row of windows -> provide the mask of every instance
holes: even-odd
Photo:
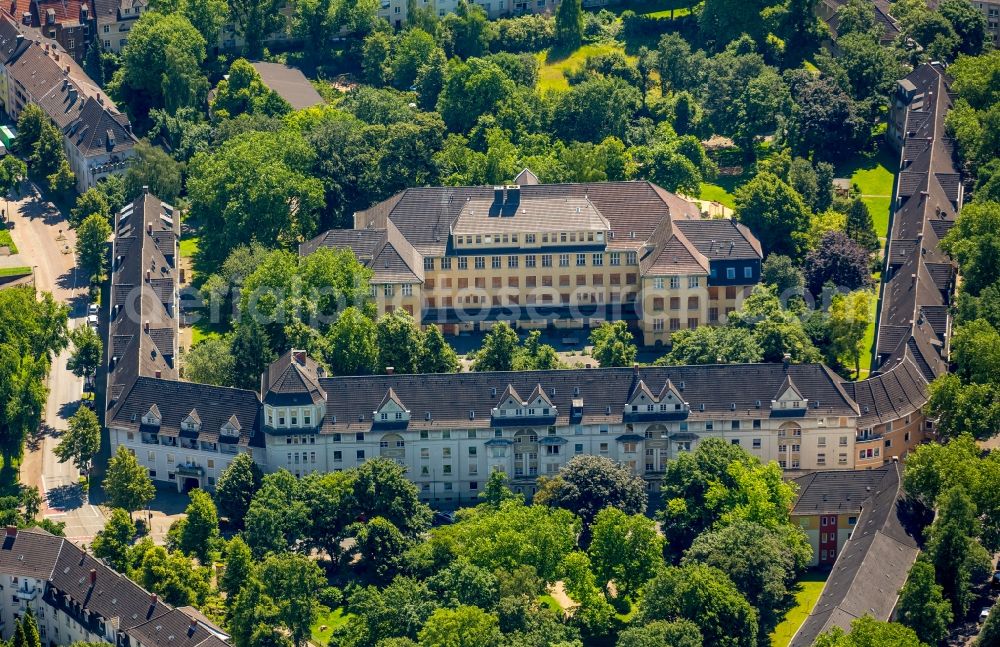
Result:
[[[524,234],[524,243],[529,244],[535,244],[540,240],[542,244],[557,243],[604,242],[604,232],[585,231],[587,232],[529,233]],[[519,233],[514,233],[496,234],[456,235],[456,246],[491,244],[519,244]]]
[[[661,290],[665,289],[666,283],[666,279],[663,277],[655,277],[652,282],[653,288],[657,290]],[[700,287],[700,276],[689,276],[688,278],[687,285],[689,289],[694,289]],[[671,289],[679,289],[681,284],[681,277],[677,276],[671,276],[669,279],[669,285]]]
[[[439,282],[432,278],[426,279],[423,287],[428,291],[438,287],[445,289],[450,289],[455,285],[459,290],[470,288],[470,279],[466,277],[458,277],[454,283],[452,277],[440,277]],[[558,286],[563,287],[570,287],[574,282],[576,286],[588,286],[588,274],[579,273],[574,275],[566,274],[558,275]],[[538,287],[539,283],[544,287],[553,287],[557,278],[550,274],[544,274],[539,282],[539,276],[529,275],[524,277],[524,287],[531,288]],[[506,282],[506,287],[517,288],[521,287],[521,277],[515,276],[507,276],[506,280],[501,276],[491,276],[489,285],[494,289],[502,289]],[[487,289],[487,276],[477,276],[472,279],[471,287],[478,289]],[[591,285],[602,287],[605,283],[605,274],[596,273],[589,276]],[[610,285],[619,287],[622,283],[622,273],[612,273],[607,276]],[[637,274],[628,271],[625,275],[625,285],[635,285],[637,281]]]
[[[588,255],[590,266],[601,267],[605,265],[605,252],[595,253],[578,253],[574,255],[567,253],[558,254],[558,267],[568,267],[574,264],[578,267],[588,266]],[[500,269],[505,266],[512,269],[520,266],[522,255],[509,255],[505,256],[496,255],[490,257],[490,265],[492,269]],[[523,256],[524,266],[530,268],[536,267],[540,263],[540,267],[553,267],[554,254],[529,254]],[[442,270],[452,270],[452,259],[448,257],[437,259],[427,256],[424,260],[424,269],[429,271],[434,270],[437,266]],[[609,252],[607,261],[610,266],[622,266],[622,252]],[[625,265],[634,265],[638,264],[637,252],[631,251],[624,253]],[[473,259],[474,269],[485,269],[487,256],[475,256]],[[468,257],[457,257],[457,266],[459,270],[468,270]]]

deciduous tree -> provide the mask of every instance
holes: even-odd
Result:
[[[110,516],[105,523],[104,528],[96,534],[91,544],[91,550],[96,557],[107,560],[109,564],[119,572],[126,572],[129,562],[129,550],[136,535],[136,527],[128,512],[120,508],[113,508]]]
[[[109,461],[104,480],[103,487],[111,506],[123,509],[130,513],[141,508],[153,499],[155,493],[155,489],[145,468],[140,465],[134,455],[123,445],[119,445],[115,454]]]
[[[647,497],[643,481],[624,466],[602,456],[579,455],[570,459],[550,482],[543,496],[541,492],[536,496],[535,502],[566,509],[578,515],[588,527],[602,510],[611,506],[631,515],[644,513]]]
[[[103,342],[92,326],[87,325],[77,327],[72,330],[69,336],[73,346],[73,350],[67,367],[78,377],[92,378],[96,373],[103,360]]]
[[[590,341],[593,346],[592,355],[602,367],[615,367],[630,366],[634,363],[637,352],[637,348],[633,342],[633,336],[625,322],[619,321],[614,323],[606,322],[591,332]]]
[[[94,457],[100,449],[100,441],[101,427],[96,415],[89,407],[80,406],[70,419],[68,428],[63,434],[54,451],[60,462],[72,462],[77,469],[84,473],[89,473],[89,468]]]
[[[727,575],[718,569],[701,564],[689,564],[682,567],[669,567],[663,570],[648,584],[636,618],[640,624],[663,620],[687,620],[693,622],[703,635],[705,643],[722,647],[751,647],[757,644],[758,620],[756,611],[739,592]]]
[[[759,174],[735,192],[736,215],[739,221],[750,228],[761,242],[766,254],[778,253],[798,258],[806,247],[805,235],[810,225],[810,214],[802,199],[794,189],[775,175],[765,172]]]
[[[911,568],[906,582],[899,594],[897,610],[899,622],[914,630],[921,641],[932,645],[939,644],[947,635],[953,616],[950,604],[944,599],[942,589],[935,581],[934,566],[922,559],[918,559]]]

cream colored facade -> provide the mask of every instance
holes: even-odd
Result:
[[[388,200],[390,212],[383,213],[386,203],[356,214],[354,230],[332,230],[303,245],[299,253],[308,254],[320,247],[349,248],[373,270],[371,292],[380,313],[403,308],[424,325],[437,324],[446,334],[488,329],[499,320],[527,329],[547,327],[583,329],[618,320],[628,320],[644,345],[667,344],[673,331],[724,322],[760,279],[761,249],[751,231],[729,220],[704,220],[693,205],[648,183],[626,182],[588,185],[541,185],[457,188],[452,195],[434,196],[439,202],[429,207],[420,193],[447,189],[411,189]],[[433,210],[447,210],[447,230],[426,243],[427,230],[442,230],[445,223]]]

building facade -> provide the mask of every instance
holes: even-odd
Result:
[[[437,324],[447,333],[488,329],[496,321],[507,321],[521,328],[588,328],[606,321],[629,320],[645,345],[665,344],[676,330],[723,322],[760,279],[762,252],[759,242],[747,228],[731,220],[704,220],[694,205],[647,181],[543,185],[527,170],[518,176],[519,184],[501,187],[444,187],[408,189],[365,211],[356,213],[354,230],[331,230],[300,246],[300,254],[307,255],[321,248],[348,249],[374,272],[371,291],[381,313],[401,307],[423,324]]]

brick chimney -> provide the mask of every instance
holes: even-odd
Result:
[[[13,525],[7,525],[6,528],[6,536],[12,538],[16,538],[18,531],[17,527]]]
[[[302,350],[291,350],[292,359],[300,366],[305,366],[306,362],[306,351]]]
[[[150,602],[151,606],[155,606],[158,602],[158,598],[157,594],[153,593],[150,593]]]
[[[91,586],[92,586],[96,585],[97,577],[97,570],[93,568],[90,571],[89,577]]]
[[[393,375],[394,373],[394,367],[392,366],[387,366],[385,369],[386,374],[389,375]]]

